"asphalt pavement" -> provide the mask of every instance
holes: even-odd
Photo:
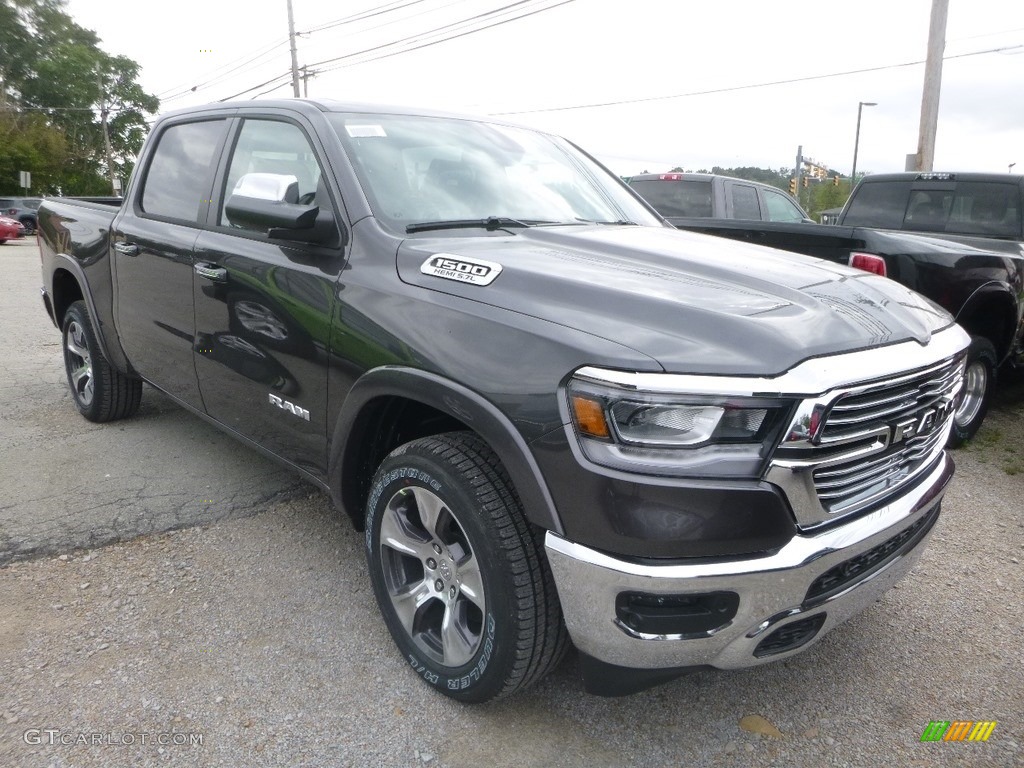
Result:
[[[147,388],[138,417],[106,426],[90,425],[76,413],[66,389],[58,335],[39,301],[39,258],[33,242],[0,246],[0,564],[0,742],[0,766],[467,766],[1020,766],[1024,755],[1024,385],[1006,386],[979,436],[955,456],[959,468],[928,549],[913,572],[883,599],[800,656],[747,671],[698,673],[629,698],[605,699],[583,695],[572,655],[550,678],[520,696],[476,707],[460,706],[422,686],[392,645],[373,601],[360,540],[324,495]],[[921,742],[930,721],[995,721],[987,742]]]

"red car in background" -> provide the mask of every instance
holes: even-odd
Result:
[[[25,233],[25,227],[18,221],[8,217],[0,216],[0,244],[4,243],[8,240],[16,239],[24,237]]]

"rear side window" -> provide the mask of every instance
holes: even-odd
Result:
[[[760,220],[761,214],[757,196],[757,191],[755,187],[746,185],[731,185],[729,189],[733,206],[733,219]]]
[[[902,227],[910,192],[911,181],[903,182],[863,183],[857,190],[841,223],[847,226],[862,226],[893,229],[898,229]]]
[[[141,197],[141,208],[147,214],[196,223],[204,203],[208,202],[217,149],[222,137],[226,123],[223,119],[173,125],[162,131],[146,176]]]
[[[629,184],[664,217],[685,217],[708,218],[712,216],[711,181],[661,180],[634,180]]]

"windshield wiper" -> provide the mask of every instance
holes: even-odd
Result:
[[[632,221],[623,219],[611,221],[594,220],[590,220],[577,217],[576,221],[580,223],[603,225],[612,225],[623,226],[627,225],[634,226],[638,226],[638,223]]]
[[[406,228],[406,233],[411,233],[435,230],[470,228],[482,228],[490,231],[512,227],[528,227],[537,225],[552,224],[557,222],[538,220],[521,220],[509,217],[491,216],[487,218],[473,219],[446,220],[423,222],[409,224]]]

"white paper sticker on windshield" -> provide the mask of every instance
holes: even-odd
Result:
[[[351,138],[386,137],[387,135],[384,129],[381,125],[346,125],[346,130]]]
[[[421,266],[421,273],[450,280],[486,286],[493,282],[502,270],[502,266],[498,263],[458,256],[453,254],[439,253],[428,258]]]

